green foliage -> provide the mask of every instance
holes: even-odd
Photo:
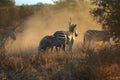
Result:
[[[7,28],[5,29],[10,28],[11,25],[11,28],[17,26],[20,21],[20,17],[19,8],[17,7],[8,7],[10,8],[6,7],[0,7],[0,19],[1,17],[0,22],[0,28],[3,29]],[[14,16],[13,17],[13,15],[14,15]]]
[[[13,0],[0,0],[0,7],[4,7],[7,6],[7,7],[11,6],[15,6],[15,1]]]
[[[0,8],[0,28],[4,26],[3,25],[5,26],[9,16],[8,9],[9,8],[3,7],[5,8]]]
[[[22,19],[25,19],[34,14],[34,7],[32,6],[23,5],[19,7],[20,11],[19,10],[20,14],[20,18]]]
[[[3,52],[3,51],[4,50],[4,54],[5,54],[5,47],[8,41],[9,36],[5,37],[2,37],[7,35],[5,34],[1,34],[5,32],[3,31],[6,31],[6,29],[10,30],[9,29],[13,32],[17,33],[22,30],[24,29],[18,25],[21,25],[22,21],[23,23],[24,21],[25,20],[29,17],[34,14],[34,10],[33,6],[24,6],[20,7],[14,6],[10,6],[6,5],[8,6],[3,6],[1,7],[0,5],[0,39],[1,37],[0,42],[0,50],[2,54]],[[3,48],[4,48],[3,50],[2,47]],[[2,55],[1,53],[0,56],[1,55]]]
[[[119,11],[120,7],[120,0],[92,0],[93,2],[91,3],[97,6],[95,8],[91,10],[91,13],[93,16],[97,21],[99,23],[103,25],[103,29],[109,29],[111,33],[111,35],[115,36],[116,39],[117,37],[120,38],[120,26],[119,28],[120,24],[120,9]]]
[[[19,20],[20,16],[19,18],[20,13],[19,12],[19,8],[17,7],[10,7],[9,10],[9,16],[11,17],[8,17],[12,20],[16,20],[14,21]],[[14,16],[13,17],[13,15],[14,15]]]
[[[43,10],[41,9],[45,6],[44,5],[43,3],[38,3],[35,5],[34,6],[36,10],[37,11]]]
[[[61,9],[65,8],[69,9],[74,10],[77,5],[78,4],[80,0],[56,0],[58,1],[54,1],[54,4],[57,6],[55,7]]]

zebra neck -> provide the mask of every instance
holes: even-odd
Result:
[[[67,31],[66,32],[66,33],[69,37],[69,35],[73,35],[73,32]]]

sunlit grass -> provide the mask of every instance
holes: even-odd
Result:
[[[16,52],[17,55],[7,55],[5,59],[0,60],[0,79],[3,80],[3,79],[10,80],[112,80],[112,78],[118,78],[120,75],[119,76],[120,67],[120,63],[119,59],[120,57],[120,53],[119,55],[120,49],[118,48],[113,48],[105,46],[96,50],[92,47],[85,47],[81,44],[74,48],[74,49],[73,53],[67,53],[67,54],[61,51],[59,54],[50,52],[48,53],[40,54],[39,58],[36,59],[36,51],[35,51],[31,49],[26,49],[26,51]]]

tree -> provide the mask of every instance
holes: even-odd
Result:
[[[8,8],[5,7],[3,8],[0,7],[0,28],[4,28],[2,27],[7,25],[7,22],[9,18],[9,15]]]
[[[3,7],[8,6],[6,7],[11,6],[15,6],[15,1],[13,0],[0,0],[0,7]]]
[[[120,9],[119,11],[120,7],[120,0],[92,0],[92,4],[96,6],[95,8],[94,8],[90,11],[92,15],[98,23],[102,24],[103,28],[102,26],[103,29],[108,29],[110,32],[113,37],[114,35],[114,40],[119,39],[116,41],[119,41],[120,39]]]
[[[74,8],[75,10],[76,4],[80,1],[82,0],[54,0],[56,1],[53,0],[54,4],[56,4],[57,9],[58,8],[62,8],[60,9],[64,8],[68,8],[73,10]]]
[[[23,5],[19,7],[20,11],[19,10],[20,14],[20,18],[22,19],[25,19],[34,14],[34,7],[32,6],[27,5]]]

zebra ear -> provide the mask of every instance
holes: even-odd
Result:
[[[75,27],[78,25],[74,24],[74,28]]]

